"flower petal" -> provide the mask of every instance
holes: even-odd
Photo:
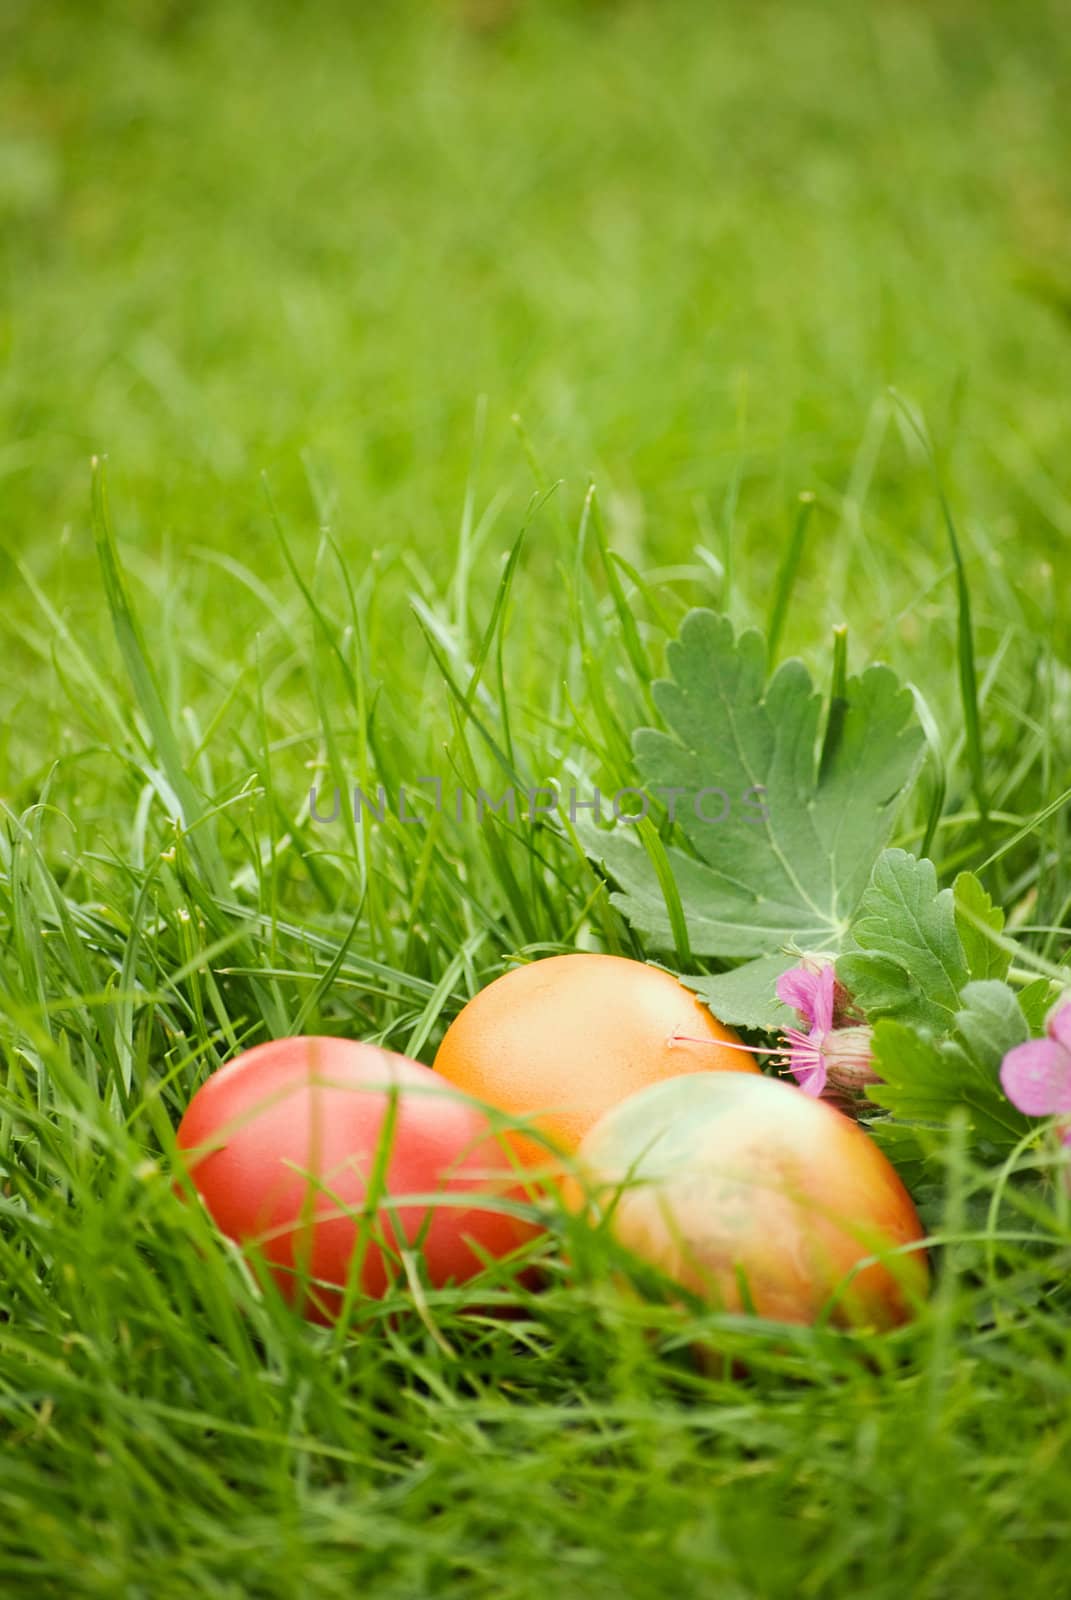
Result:
[[[812,1019],[814,1028],[823,1033],[828,1031],[832,1028],[836,979],[834,966],[830,964],[822,969],[818,975]]]
[[[1030,1041],[1014,1048],[1005,1055],[1000,1072],[1001,1082],[1008,1099],[1021,1111],[1032,1116],[1044,1116],[1071,1112],[1071,1052],[1050,1038]]]
[[[777,980],[776,993],[782,1003],[796,1010],[811,1024],[815,990],[818,982],[818,975],[800,964],[783,973]]]
[[[823,965],[817,972],[805,964],[799,964],[780,976],[776,985],[776,992],[782,1003],[797,1010],[810,1028],[828,1030],[832,1025],[835,978],[832,962]]]

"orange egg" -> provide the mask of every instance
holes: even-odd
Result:
[[[597,953],[576,953],[546,958],[507,972],[475,996],[463,1009],[445,1034],[434,1063],[435,1071],[474,1098],[528,1120],[566,1150],[573,1150],[605,1111],[642,1088],[677,1075],[707,1072],[758,1072],[734,1033],[719,1023],[695,995],[665,971],[628,959]]]

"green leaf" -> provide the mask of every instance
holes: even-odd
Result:
[[[930,1158],[930,1150],[938,1145],[943,1137],[942,1132],[897,1121],[883,1113],[860,1117],[860,1123],[893,1164],[908,1189],[920,1217],[926,1222],[924,1207],[936,1203],[937,1210],[933,1220],[935,1228],[940,1226],[944,1199],[944,1185],[934,1173]]]
[[[953,885],[956,926],[972,980],[1003,979],[1007,974],[1011,960],[1010,953],[986,936],[986,927],[999,935],[1003,931],[1005,919],[1003,909],[993,903],[988,893],[972,873],[964,872],[958,875]]]
[[[699,977],[681,976],[681,981],[698,994],[719,1020],[727,1024],[780,1031],[797,1023],[795,1012],[780,1001],[776,994],[776,980],[798,961],[798,955],[791,953],[760,957],[725,973]]]
[[[1032,1035],[1039,1036],[1044,1032],[1046,1020],[1049,1012],[1056,1004],[1064,991],[1060,983],[1043,975],[1025,985],[1019,993],[1019,1002]]]
[[[989,980],[967,984],[962,995],[962,1004],[954,1016],[952,1037],[940,1042],[910,1024],[891,1018],[879,1021],[874,1028],[873,1051],[875,1069],[883,1081],[867,1089],[870,1100],[892,1113],[901,1124],[942,1127],[956,1110],[966,1109],[972,1142],[984,1142],[1003,1150],[1012,1147],[1029,1129],[1031,1123],[1009,1104],[1000,1086],[999,1071],[1004,1054],[1030,1036],[1026,1021],[1013,990],[1005,983]]]
[[[953,890],[938,890],[935,868],[931,862],[891,848],[880,855],[852,923],[848,950],[837,962],[837,973],[870,1022],[888,1017],[944,1035],[949,1031],[959,1004],[961,991],[971,975],[958,930]]]
[[[735,639],[730,621],[707,610],[694,610],[666,654],[671,677],[651,686],[666,731],[641,727],[633,738],[636,767],[648,794],[662,797],[692,853],[672,845],[665,853],[676,877],[693,952],[737,959],[773,954],[789,948],[818,950],[839,948],[874,862],[891,829],[898,801],[918,770],[922,741],[911,696],[888,668],[875,666],[846,681],[844,715],[822,773],[817,765],[821,700],[803,663],[786,661],[768,681],[763,640],[752,630]],[[584,845],[620,885],[614,903],[654,945],[669,949],[674,941],[662,893],[650,863],[624,829],[601,830],[585,828]]]
[[[752,901],[746,915],[742,907],[736,915],[723,904],[721,879],[708,867],[674,846],[666,846],[665,855],[675,878],[693,954],[719,953],[745,958],[778,950],[786,940],[783,915],[778,907],[766,908]],[[600,862],[617,882],[620,892],[611,895],[611,900],[653,945],[662,950],[674,950],[675,941],[664,894],[657,876],[632,827],[601,830],[586,820],[577,820],[576,831],[590,857]],[[819,948],[819,934],[807,948]]]

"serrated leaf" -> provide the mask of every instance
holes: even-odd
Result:
[[[923,741],[910,694],[886,667],[872,667],[845,684],[845,709],[836,747],[821,774],[818,767],[819,696],[803,663],[789,660],[767,681],[763,641],[754,630],[735,638],[729,621],[705,609],[690,612],[666,654],[671,677],[651,687],[666,730],[639,729],[633,739],[638,774],[650,795],[661,792],[697,860],[678,847],[666,850],[678,884],[693,952],[742,959],[792,948],[837,949],[893,821],[896,804],[917,771]],[[648,862],[621,830],[600,831],[585,829],[585,845],[621,886],[615,902],[636,927],[664,948],[672,944],[665,903]]]
[[[1003,931],[1005,919],[1003,909],[996,905],[977,878],[971,872],[962,872],[956,877],[953,887],[956,925],[971,979],[980,981],[991,978],[1002,979],[1006,976],[1011,960],[1010,954],[985,935],[986,927],[999,935]]]
[[[757,958],[723,974],[701,976],[682,976],[681,981],[700,996],[718,1019],[726,1024],[777,1031],[797,1023],[795,1012],[780,1001],[776,994],[776,980],[799,960],[795,954],[779,954]]]
[[[967,984],[955,1016],[951,1037],[940,1042],[911,1025],[892,1018],[879,1021],[874,1028],[873,1048],[874,1066],[883,1081],[868,1088],[868,1098],[893,1114],[900,1123],[939,1127],[958,1109],[966,1110],[971,1138],[1006,1150],[1016,1143],[1031,1125],[1007,1100],[1000,1086],[999,1069],[1005,1053],[1028,1037],[1027,1023],[1012,988],[1001,982],[989,980]]]
[[[870,1021],[888,1017],[942,1034],[948,1033],[970,974],[957,927],[953,891],[938,889],[934,864],[891,848],[880,855],[852,922],[847,951],[837,962],[838,975]]]
[[[949,1081],[938,1043],[929,1035],[895,1019],[885,1019],[875,1024],[872,1042],[872,1062],[882,1081],[867,1090],[869,1098],[907,1124],[919,1123],[925,1126],[940,1126],[958,1101],[949,1092]]]

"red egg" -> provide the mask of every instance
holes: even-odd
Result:
[[[201,1086],[188,1107],[176,1136],[194,1184],[222,1233],[265,1260],[288,1300],[313,1321],[335,1321],[351,1270],[362,1293],[378,1297],[404,1270],[399,1250],[419,1250],[431,1285],[463,1284],[484,1269],[483,1257],[501,1258],[514,1252],[538,1231],[533,1223],[497,1206],[499,1201],[523,1199],[516,1159],[480,1109],[421,1064],[370,1044],[329,1037],[284,1038],[254,1048],[228,1063]]]

